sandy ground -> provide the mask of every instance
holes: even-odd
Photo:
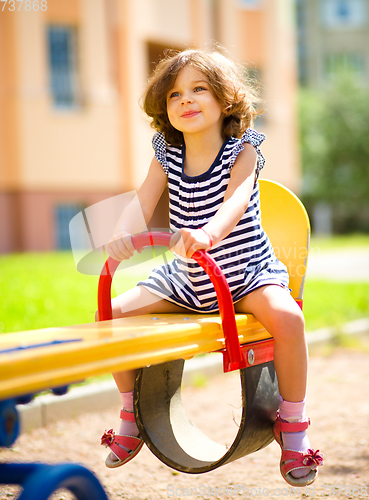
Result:
[[[0,460],[12,462],[33,461],[82,463],[95,473],[103,485],[110,500],[126,499],[145,500],[190,498],[217,499],[258,497],[271,498],[326,498],[332,497],[369,499],[369,342],[367,336],[361,346],[346,348],[324,349],[311,355],[308,394],[308,413],[312,422],[309,433],[312,446],[323,451],[325,463],[314,486],[308,488],[294,489],[288,486],[281,477],[279,471],[280,449],[275,442],[262,450],[209,473],[198,475],[189,475],[176,472],[163,464],[145,447],[133,461],[117,469],[107,469],[104,464],[106,449],[98,444],[103,429],[118,425],[118,409],[82,416],[75,420],[60,421],[53,427],[40,429],[21,436],[12,449],[0,449]],[[240,413],[239,380],[237,372],[212,378],[200,387],[188,387],[183,390],[183,397],[188,413],[194,422],[206,431],[208,435],[219,442],[230,443],[237,430],[236,423]],[[0,485],[0,500],[16,499],[19,493],[19,487]],[[73,498],[69,493],[61,490],[53,495],[53,500],[69,500]]]

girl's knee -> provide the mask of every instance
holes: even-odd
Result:
[[[270,332],[273,337],[283,338],[285,340],[296,340],[304,337],[305,333],[305,322],[303,314],[300,308],[297,306],[296,308],[284,309],[285,310],[274,311],[272,315],[272,331]]]

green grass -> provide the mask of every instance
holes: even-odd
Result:
[[[97,290],[98,276],[90,276],[79,273],[76,269],[73,256],[70,252],[57,252],[53,253],[0,255],[0,332],[10,332],[93,322],[97,304]],[[369,316],[369,283],[342,283],[308,279],[305,287],[304,306],[307,331],[327,326],[336,326],[355,319]],[[118,294],[134,286],[138,280],[144,277],[157,262],[152,261],[118,272],[114,280],[114,285]],[[369,236],[328,238],[324,240],[324,248],[328,249],[369,246]],[[312,247],[318,246],[318,240],[313,239]]]
[[[0,257],[0,299],[1,303],[0,324],[0,331],[7,332],[84,323],[93,321],[96,304],[96,297],[97,277],[82,275],[76,271],[72,254],[68,252],[61,252],[57,253],[33,254],[16,254]]]
[[[308,279],[305,286],[304,295],[304,312],[307,332],[324,327],[338,327],[346,322],[365,317],[369,318],[369,282],[342,283],[334,281],[327,281],[312,279]]]
[[[346,322],[363,317],[369,317],[369,282],[362,282],[342,283],[335,281],[320,280],[309,278],[306,283],[304,293],[304,312],[306,320],[307,329],[310,331],[319,328],[329,326],[339,326]],[[350,235],[339,235],[327,237],[312,237],[311,241],[310,250],[313,253],[317,251],[322,252],[333,252],[341,250],[360,249],[369,250],[369,234],[354,234]]]

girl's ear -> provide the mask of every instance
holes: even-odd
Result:
[[[224,115],[225,116],[229,116],[231,114],[232,110],[232,104],[228,104],[230,105],[224,107],[222,111]]]

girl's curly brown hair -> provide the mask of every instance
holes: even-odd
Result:
[[[259,99],[256,92],[246,80],[244,67],[239,67],[229,59],[219,52],[208,52],[200,50],[186,50],[178,53],[169,52],[167,56],[158,63],[153,75],[150,79],[143,97],[143,110],[151,119],[151,126],[157,130],[163,132],[167,143],[178,146],[183,144],[183,134],[172,126],[167,116],[167,95],[174,85],[180,70],[189,63],[205,75],[216,98],[222,107],[224,118],[222,128],[223,140],[232,137],[240,138],[246,129],[252,125],[253,118],[260,113],[254,108]]]

